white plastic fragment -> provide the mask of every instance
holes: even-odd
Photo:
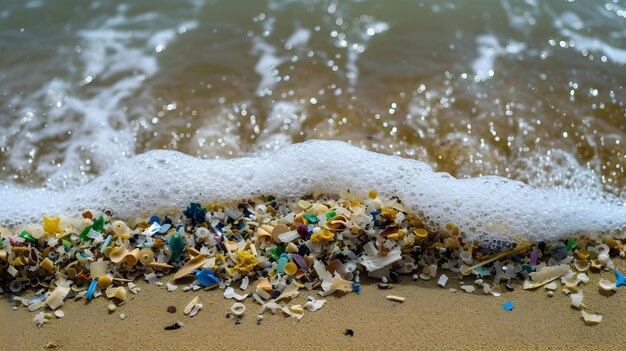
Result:
[[[171,292],[175,291],[178,287],[177,285],[172,284],[168,282],[166,284],[167,290]]]
[[[533,289],[541,286],[561,277],[566,274],[570,272],[570,266],[565,264],[557,266],[549,267],[544,267],[539,271],[530,273],[529,275],[532,281],[526,280],[523,285],[523,289]]]
[[[594,314],[586,312],[583,308],[581,311],[583,319],[587,324],[596,324],[601,322],[603,318],[603,316],[599,314]]]
[[[281,294],[273,301],[277,302],[284,299],[292,299],[296,297],[299,293],[297,284],[294,282],[285,287]]]
[[[550,291],[554,291],[557,289],[557,285],[556,282],[552,282],[550,283],[545,285],[545,289]]]
[[[237,316],[242,316],[244,313],[246,309],[246,307],[243,303],[237,302],[231,306],[231,312]]]
[[[470,285],[461,285],[461,289],[468,293],[471,293],[475,291],[477,289],[474,286]]]
[[[616,284],[605,279],[601,279],[599,282],[599,284],[600,288],[604,291],[617,291],[617,289]]]
[[[571,305],[576,308],[580,308],[582,305],[583,297],[583,293],[582,289],[577,292],[579,293],[572,294],[570,295],[571,301]]]
[[[183,312],[186,316],[187,315],[191,312],[194,307],[198,302],[198,296],[197,296],[193,298],[184,309]]]
[[[437,285],[438,284],[441,287],[445,287],[446,284],[448,280],[448,277],[444,274],[443,274],[439,277]]]
[[[318,293],[322,296],[327,296],[337,291],[346,292],[352,292],[352,282],[344,279],[336,272],[329,285],[325,280],[322,284],[322,289],[325,291]]]
[[[310,297],[309,296],[309,300],[305,303],[304,307],[309,310],[309,311],[314,312],[320,309],[326,302],[326,300],[324,299],[315,300],[314,298]]]
[[[247,276],[245,276],[242,280],[240,287],[241,290],[246,290],[248,288],[249,284],[249,277]]]
[[[357,262],[361,264],[366,268],[368,272],[374,271],[396,262],[401,259],[401,254],[400,247],[397,247],[392,250],[388,252],[387,256],[383,256],[375,255],[377,256],[367,255],[363,255],[357,259]]]
[[[587,274],[583,273],[581,273],[577,275],[577,278],[582,282],[586,284],[588,283],[590,279]]]
[[[64,304],[64,300],[71,288],[58,286],[53,291],[50,295],[46,300],[46,304],[53,310],[59,307]]]
[[[43,312],[39,312],[34,316],[33,321],[37,326],[41,328],[42,325],[48,322],[49,317],[48,319],[47,317],[49,314]]]
[[[128,286],[129,290],[134,294],[137,294],[141,289],[135,284],[131,282],[129,282],[127,286]]]
[[[199,303],[197,304],[195,304],[189,314],[190,317],[194,317],[203,307],[203,305]]]
[[[278,236],[279,240],[284,243],[290,242],[296,239],[300,236],[297,231],[289,231],[284,233],[283,233]]]
[[[63,318],[65,315],[63,311],[61,310],[56,310],[54,313],[54,315],[58,318]]]
[[[119,316],[120,319],[123,320],[127,317],[126,316],[124,313],[121,313]]]
[[[144,274],[145,280],[146,280],[150,283],[148,284],[156,284],[158,280],[158,279],[155,273]]]
[[[239,301],[241,301],[248,297],[248,294],[241,295],[236,293],[232,287],[228,287],[224,292],[224,297],[229,299],[233,298]]]
[[[390,295],[386,296],[386,298],[391,301],[399,302],[403,302],[407,299],[406,298],[398,296],[393,295]]]

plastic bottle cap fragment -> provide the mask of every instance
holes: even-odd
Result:
[[[243,303],[237,302],[231,306],[231,310],[233,314],[234,314],[237,316],[242,316],[244,313],[246,309],[245,305]]]

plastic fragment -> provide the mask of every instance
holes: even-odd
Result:
[[[177,321],[177,322],[171,325],[164,327],[164,330],[175,330],[180,328],[185,325],[184,324],[183,322]]]
[[[184,309],[183,312],[186,316],[187,315],[191,312],[194,307],[198,302],[198,296],[196,296],[190,301]]]
[[[600,314],[594,314],[586,312],[584,309],[581,312],[584,322],[591,325],[600,323],[604,317]]]
[[[445,287],[446,284],[448,280],[448,277],[444,274],[443,274],[439,277],[437,285],[438,284],[441,287]]]
[[[199,303],[198,303],[194,305],[189,314],[190,317],[194,317],[203,307],[203,305]]]
[[[391,301],[399,302],[403,302],[407,299],[406,298],[398,296],[393,295],[390,295],[386,296],[386,298]]]
[[[216,277],[215,276],[213,271],[209,269],[204,269],[202,270],[197,270],[195,271],[196,279],[200,284],[206,287],[212,286],[220,283],[220,280]]]
[[[91,300],[93,298],[95,290],[97,286],[98,281],[95,279],[93,280],[92,280],[88,289],[86,295],[87,300]]]
[[[238,316],[242,316],[244,313],[246,309],[245,305],[243,303],[237,302],[233,304],[230,309],[234,315]]]
[[[167,281],[166,286],[167,290],[171,292],[175,291],[178,287],[177,285],[174,285],[168,282]]]
[[[65,314],[62,310],[56,310],[54,313],[54,315],[58,318],[62,318],[66,315]]]
[[[514,309],[514,305],[512,301],[508,301],[503,304],[503,306],[504,310],[509,311],[513,310]]]
[[[49,296],[45,301],[51,309],[55,310],[59,307],[64,304],[64,300],[71,288],[58,286],[55,289]],[[92,284],[93,286],[93,281]]]
[[[617,287],[622,286],[626,286],[626,276],[622,275],[617,269],[614,269],[614,272],[616,276],[617,280],[615,283],[616,288]]]
[[[248,297],[248,294],[241,295],[236,293],[232,287],[228,287],[224,292],[224,297],[229,299],[233,298],[239,301],[241,301]]]

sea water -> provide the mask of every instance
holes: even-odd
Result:
[[[75,215],[86,209],[112,210],[118,216],[132,216],[197,201],[227,200],[264,193],[295,197],[312,191],[332,193],[347,188],[356,193],[376,189],[383,194],[400,197],[404,203],[438,223],[454,223],[470,236],[543,239],[598,233],[615,233],[626,225],[624,160],[626,55],[625,7],[621,2],[451,1],[346,2],[328,1],[191,1],[160,5],[150,1],[49,2],[35,0],[0,4],[0,222],[7,226],[56,214]],[[301,142],[312,139],[342,140],[338,142]]]

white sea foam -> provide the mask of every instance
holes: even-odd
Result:
[[[626,210],[621,200],[597,198],[588,193],[580,193],[559,189],[536,189],[519,182],[493,176],[459,180],[445,173],[435,173],[423,162],[369,152],[338,141],[310,141],[289,146],[268,156],[227,160],[201,160],[173,151],[151,151],[115,165],[91,182],[76,189],[56,192],[27,189],[6,185],[0,189],[0,223],[6,225],[35,220],[40,221],[43,214],[77,215],[85,210],[111,210],[119,217],[142,215],[169,208],[183,208],[190,202],[229,201],[256,195],[271,194],[283,197],[298,196],[312,192],[336,193],[343,189],[350,189],[352,193],[364,195],[371,189],[377,189],[381,194],[398,196],[412,211],[422,210],[428,219],[441,224],[454,223],[472,238],[484,238],[484,233],[490,238],[547,240],[566,237],[584,232],[591,235],[624,228],[626,224]]]

